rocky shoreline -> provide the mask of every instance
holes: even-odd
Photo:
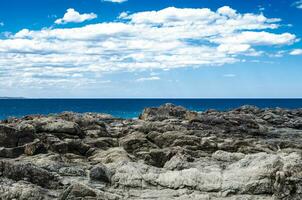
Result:
[[[146,108],[138,119],[125,119],[115,118],[109,115],[90,113],[80,114],[67,112],[54,115],[42,116],[27,116],[20,119],[12,118],[0,122],[0,199],[5,200],[19,199],[26,200],[58,199],[62,200],[131,199],[135,200],[142,199],[184,200],[191,199],[201,200],[206,199],[257,199],[261,200],[278,199],[298,200],[302,198],[302,109],[291,110],[279,109],[261,109],[251,106],[245,106],[226,112],[220,112],[213,110],[202,112],[189,111],[184,108],[170,104],[166,104],[158,108]]]

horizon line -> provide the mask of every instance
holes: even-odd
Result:
[[[0,97],[0,100],[18,99],[21,100],[28,99],[37,100],[42,99],[40,100],[47,99],[45,100],[50,99],[48,100],[54,99],[58,99],[79,100],[83,99],[82,100],[88,99],[87,100],[91,99],[110,100],[121,100],[125,99],[125,100],[129,99],[129,100],[133,99],[134,100],[138,99],[142,100],[147,99],[153,100],[151,99],[158,100],[166,100],[190,99],[198,99],[202,100],[213,99],[213,100],[218,99],[231,99],[229,100],[235,99],[233,100],[240,99],[269,99],[281,99],[279,100],[286,99],[301,99],[302,101],[302,97]]]

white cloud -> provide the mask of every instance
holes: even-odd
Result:
[[[216,42],[222,44],[233,44],[231,45],[238,44],[261,45],[284,45],[291,44],[297,41],[297,39],[295,35],[289,33],[277,34],[265,32],[257,32],[246,31],[236,34],[224,35],[226,36],[219,38],[212,39],[214,40],[211,41]]]
[[[295,2],[294,1],[293,6],[294,6],[299,9],[302,9],[302,0],[300,0]]]
[[[302,49],[295,49],[291,51],[290,54],[291,55],[302,55]]]
[[[240,44],[236,45],[232,44],[222,44],[218,46],[217,50],[221,52],[224,52],[232,54],[236,53],[245,52],[250,49],[251,46],[247,44]]]
[[[64,24],[72,22],[76,23],[80,23],[85,21],[90,20],[97,18],[97,15],[93,13],[85,14],[81,14],[73,9],[74,8],[69,8],[64,15],[63,18],[58,19],[54,22],[57,24]]]
[[[235,17],[237,15],[236,10],[233,9],[228,6],[225,6],[220,8],[217,10],[217,14],[218,13],[225,16],[230,17]]]
[[[124,12],[120,13],[120,14],[118,18],[120,19],[128,17],[128,13],[127,12]]]
[[[145,77],[137,79],[135,80],[139,82],[149,81],[153,81],[160,80],[160,77],[154,76],[150,77]]]
[[[3,26],[4,26],[4,22],[1,22],[0,20],[0,27]]]
[[[280,19],[272,18],[267,18],[262,14],[245,13],[241,14],[229,7],[223,7],[214,12],[207,8],[201,9],[180,9],[172,7],[157,11],[141,12],[120,15],[120,22],[113,22],[92,24],[77,28],[66,28],[44,29],[35,31],[24,29],[15,34],[10,34],[6,39],[0,39],[0,72],[1,82],[10,85],[21,88],[30,85],[48,87],[69,87],[74,84],[89,85],[100,84],[105,73],[129,71],[137,72],[146,70],[155,71],[183,68],[221,65],[243,61],[242,55],[252,57],[263,55],[262,51],[258,49],[260,46],[289,45],[297,40],[296,36],[287,32],[275,33],[271,31],[279,27]],[[88,18],[78,17],[85,15],[76,14],[77,17],[66,16],[58,23],[79,22]],[[154,79],[157,75],[150,75],[150,77]],[[0,89],[5,86],[0,84]]]
[[[281,50],[273,53],[269,53],[267,54],[269,57],[280,58],[287,54],[288,52],[284,50]]]
[[[103,0],[103,1],[117,3],[122,3],[127,1],[129,0]]]

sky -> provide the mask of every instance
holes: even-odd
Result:
[[[302,0],[130,0],[0,0],[0,96],[39,98],[184,98],[302,98]]]

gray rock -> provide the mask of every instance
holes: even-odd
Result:
[[[74,122],[67,121],[60,119],[43,118],[36,120],[36,128],[38,132],[56,133],[60,133],[55,135],[60,136],[62,136],[62,138],[68,137],[68,135],[75,136],[77,136],[81,138],[84,137],[82,132],[79,126]]]
[[[227,152],[220,150],[219,150],[212,154],[212,156],[213,158],[221,161],[229,162],[233,162],[243,159],[245,156],[245,154],[241,153],[236,153],[238,152],[233,153]]]
[[[7,147],[9,148],[14,147],[21,146],[29,142],[32,142],[34,139],[35,138],[34,133],[32,130],[18,130],[16,126],[16,128],[10,127],[6,125],[1,125],[0,123],[0,147]]]
[[[189,111],[182,107],[167,104],[157,108],[146,108],[139,119],[118,119],[108,115],[92,113],[81,114],[68,112],[46,116],[38,115],[27,116],[21,119],[13,118],[0,122],[0,198],[5,200],[18,199],[50,200],[59,199],[94,199],[119,200],[126,199],[139,200],[143,199],[174,200],[200,199],[229,200],[247,199],[252,200],[298,200],[302,199],[302,132],[301,128],[302,114],[302,109],[291,110],[281,109],[261,109],[251,106],[243,106],[237,109],[223,112],[211,110],[204,112]]]
[[[87,186],[82,184],[76,183],[67,188],[60,196],[59,200],[76,200],[74,199],[81,200],[89,199],[92,200],[98,200],[97,195],[96,191],[95,191],[91,188]]]
[[[144,109],[143,113],[139,116],[139,119],[145,120],[156,121],[161,121],[167,119],[174,118],[183,119],[187,119],[189,120],[195,118],[197,115],[197,113],[189,111],[184,108],[180,106],[176,106],[168,103],[158,108],[148,108]]]
[[[138,151],[147,151],[152,148],[156,148],[156,146],[154,144],[147,140],[146,136],[142,133],[136,132],[133,133],[128,135],[120,140],[120,145],[123,146],[126,151],[130,153],[134,153]]]
[[[42,153],[47,153],[47,149],[43,143],[38,140],[36,141],[35,141],[31,143],[26,144],[24,148],[24,153],[29,156],[31,156]]]
[[[95,166],[90,170],[89,176],[91,180],[95,180],[104,182],[109,183],[111,182],[111,179],[112,173],[105,165],[99,164]]]
[[[23,180],[25,180],[34,184],[36,184],[42,187],[49,188],[58,188],[59,186],[58,177],[54,174],[46,170],[29,163],[23,163],[7,161],[0,161],[0,172],[4,178],[5,177],[16,181]]]
[[[3,148],[5,147],[0,148],[0,157],[7,158],[16,158],[23,154],[24,154],[25,148],[24,146],[20,146],[22,147],[7,148]]]
[[[3,200],[14,200],[12,199],[21,200],[44,200],[53,199],[54,194],[53,194],[42,188],[33,184],[24,181],[20,181],[16,182],[4,178],[0,178],[0,199]]]

